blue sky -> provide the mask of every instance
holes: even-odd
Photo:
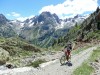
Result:
[[[51,13],[55,13],[61,18],[72,17],[76,15],[77,14],[88,14],[94,11],[95,11],[96,7],[99,6],[100,6],[100,1],[98,0],[1,0],[0,3],[0,13],[4,14],[8,19],[16,19],[23,20],[27,18],[33,17],[35,15],[39,15],[41,12],[46,11],[50,11]]]

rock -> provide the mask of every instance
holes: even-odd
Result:
[[[96,60],[94,61],[99,63],[99,60]]]
[[[11,68],[14,67],[10,64],[7,64],[6,66],[7,68]]]
[[[9,56],[9,54],[10,53],[5,50],[1,48],[0,49],[0,65],[2,65],[6,63],[6,61],[10,60],[9,59],[10,54]]]
[[[9,69],[17,68],[18,67],[11,63],[6,63],[6,65],[5,66]]]
[[[91,62],[90,64],[95,70],[95,72],[91,75],[100,75],[100,57],[97,61],[96,59],[95,62]]]
[[[6,61],[4,60],[0,60],[0,65],[2,65],[6,63]]]
[[[7,68],[12,69],[13,67],[13,65],[11,64],[7,64],[6,66]]]

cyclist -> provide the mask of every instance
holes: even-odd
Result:
[[[69,44],[66,45],[68,46],[65,46],[64,50],[66,57],[66,58],[69,63],[69,59],[71,56],[72,46],[70,42]]]

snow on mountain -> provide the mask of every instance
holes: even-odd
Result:
[[[64,19],[65,20],[59,19],[59,18],[56,14],[52,14],[49,12],[42,12],[40,15],[36,16],[32,17],[34,18],[29,18],[22,22],[17,20],[13,20],[9,22],[10,26],[14,29],[15,32],[16,30],[17,34],[20,34],[21,29],[23,28],[27,28],[30,27],[28,28],[35,27],[38,25],[39,26],[43,26],[39,28],[47,29],[45,28],[49,29],[47,28],[51,29],[54,28],[56,30],[65,28],[69,28],[75,25],[77,21],[78,25],[79,24],[83,22],[84,20],[85,18],[86,20],[87,15],[83,16],[79,15],[77,15],[72,18],[68,18]]]
[[[24,26],[24,22],[22,22],[17,20],[13,20],[8,23],[17,34],[19,34],[21,30],[21,28],[25,27]]]
[[[77,15],[72,18],[61,19],[55,14],[50,14],[52,13],[45,11],[47,12],[42,12],[40,15],[36,16],[32,17],[34,18],[29,18],[22,22],[18,20],[6,20],[6,18],[1,15],[1,18],[0,16],[1,21],[0,21],[3,25],[4,24],[7,22],[7,25],[10,25],[14,31],[15,32],[22,38],[27,40],[37,45],[45,46],[49,45],[49,46],[54,42],[52,41],[56,38],[60,38],[58,37],[65,35],[63,34],[67,33],[68,29],[75,25],[76,23],[80,25],[81,22],[82,24],[83,20],[84,22],[85,16],[83,16]]]
[[[89,16],[87,15],[83,16],[79,15],[77,15],[72,18],[67,18],[63,20],[59,21],[62,23],[56,25],[58,26],[55,27],[56,31],[57,29],[66,28],[64,27],[69,28],[75,25],[76,23],[80,24]]]
[[[66,22],[62,21],[61,20],[61,24],[59,24],[55,27],[55,31],[56,30],[63,28],[64,28],[64,23]]]
[[[29,27],[32,27],[34,24],[34,22],[33,22],[29,24]]]

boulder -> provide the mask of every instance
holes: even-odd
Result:
[[[7,60],[8,62],[9,58],[9,52],[8,52],[2,48],[0,48],[0,65],[2,65],[6,63]]]
[[[6,65],[5,66],[9,69],[17,68],[17,66],[11,63],[6,63]]]

